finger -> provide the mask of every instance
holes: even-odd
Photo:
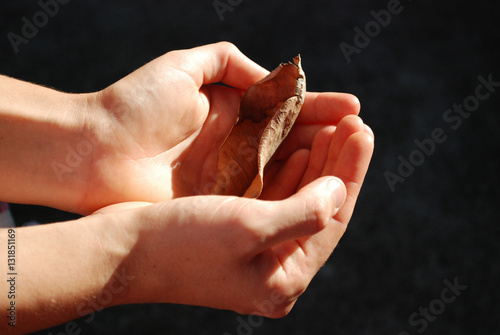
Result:
[[[269,72],[248,58],[235,46],[228,42],[220,42],[186,50],[176,51],[169,53],[173,63],[172,65],[175,69],[181,67],[181,70],[191,75],[198,87],[207,84],[222,82],[232,87],[242,89],[247,89],[250,85],[266,76]]]
[[[363,132],[359,132],[350,136],[345,143],[331,172],[331,174],[336,176],[342,179],[347,189],[347,201],[335,217],[335,219],[346,224],[350,219],[352,215],[356,201],[366,174],[374,149],[374,141],[370,134]]]
[[[264,185],[268,185],[264,189],[260,197],[261,199],[268,200],[281,200],[286,198],[295,193],[300,182],[307,167],[310,154],[309,150],[303,149],[297,151],[281,166],[279,166],[279,169],[266,174],[264,178]]]
[[[279,154],[280,159],[286,158],[297,149],[306,148],[310,149],[314,138],[317,132],[324,128],[326,124],[303,124],[297,123],[292,129],[290,133],[283,144],[283,146]],[[355,114],[348,114],[348,115],[339,120],[335,120],[334,124],[336,125],[343,122],[346,123],[348,119],[352,123],[358,123],[355,127],[349,127],[351,128],[355,128],[355,131],[360,131],[363,129],[357,126],[362,125],[362,120],[358,118]]]
[[[297,120],[298,123],[313,124],[336,124],[343,118],[348,115],[358,115],[360,110],[360,103],[356,96],[344,93],[322,93],[308,92],[306,95],[305,100]]]
[[[318,234],[297,240],[306,254],[312,259],[317,259],[320,263],[326,261],[329,256],[336,246],[345,232],[350,219],[366,173],[373,151],[373,139],[368,133],[363,132],[352,135],[346,142],[340,154],[336,165],[331,173],[341,178],[344,182],[346,186],[347,194],[346,200],[344,204],[335,216],[333,222]]]
[[[372,129],[367,125],[365,123],[365,126],[364,131],[371,136],[374,141],[375,138],[374,133]]]
[[[303,178],[298,187],[300,189],[314,180],[322,176],[323,169],[326,163],[329,148],[336,129],[334,126],[330,126],[323,129],[317,133],[314,139],[311,150],[310,158],[306,172],[304,174]]]
[[[316,134],[326,127],[331,127],[331,126],[311,124],[312,125],[295,124],[290,133],[286,138],[282,146],[278,155],[278,159],[286,159],[292,154],[296,151],[302,149],[306,149],[311,150]]]
[[[365,126],[362,120],[358,116],[352,115],[348,115],[341,120],[336,130],[331,142],[328,154],[328,158],[324,166],[324,170],[322,175],[328,175],[335,165],[341,151],[345,143],[349,137],[353,134],[358,132],[362,132],[365,130]]]
[[[261,241],[265,241],[259,245],[256,251],[258,253],[282,243],[292,241],[296,239],[314,234],[321,230],[326,226],[331,223],[333,217],[345,201],[346,193],[346,189],[343,183],[340,179],[332,177],[324,177],[316,180],[302,189],[294,195],[284,200],[272,203],[266,208],[269,212],[265,219],[255,223],[257,229],[262,235]]]
[[[330,175],[341,149],[348,137],[357,132],[364,130],[364,125],[361,119],[354,115],[348,115],[342,119],[336,128],[329,128],[329,130],[323,134],[318,132],[319,136],[316,138],[311,151],[311,157],[308,168],[305,174],[303,180],[300,184],[299,188],[309,183],[313,180],[321,176]]]

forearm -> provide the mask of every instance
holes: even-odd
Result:
[[[27,333],[63,323],[87,315],[88,318],[95,317],[91,314],[106,307],[123,303],[130,290],[130,283],[134,278],[122,264],[132,246],[132,241],[116,221],[108,215],[97,215],[74,221],[17,229],[9,231],[5,229],[0,230],[0,259],[4,260],[2,273],[12,281],[0,280],[0,307],[1,313],[0,333],[7,334]],[[15,246],[10,253],[9,258],[7,244]],[[8,258],[16,260],[9,262],[11,269],[6,263]]]
[[[6,77],[0,75],[0,200],[18,203],[44,205],[71,211],[76,211],[85,189],[85,179],[95,143],[87,121],[89,113],[89,99],[93,95],[61,93],[55,90]]]

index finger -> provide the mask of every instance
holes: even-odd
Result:
[[[327,92],[323,93],[311,92],[307,92],[305,99],[304,104],[296,122],[308,124],[323,124],[334,125],[336,124],[347,115],[358,115],[360,111],[360,103],[357,97],[351,94],[345,93],[339,93]]]

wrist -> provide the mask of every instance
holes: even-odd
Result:
[[[136,297],[137,292],[141,292],[141,282],[137,280],[138,274],[144,271],[140,266],[140,262],[134,259],[134,252],[138,239],[138,232],[134,227],[136,221],[139,214],[137,210],[92,215],[85,218],[88,222],[88,227],[91,234],[97,241],[95,250],[95,259],[100,261],[96,274],[100,272],[104,279],[101,283],[93,301],[89,301],[80,308],[86,307],[91,310],[99,309],[114,306],[134,303],[138,302]]]
[[[151,203],[135,203],[131,202],[109,206],[88,217],[91,221],[90,225],[94,235],[100,236],[101,240],[99,244],[104,245],[106,250],[102,254],[107,255],[107,268],[106,272],[109,279],[98,295],[105,296],[113,296],[108,306],[154,302],[158,297],[161,286],[157,285],[162,281],[165,285],[166,277],[158,278],[155,264],[150,262],[153,255],[148,242],[148,238],[143,235],[149,235],[152,221],[150,208]]]
[[[89,166],[96,137],[92,134],[93,126],[90,122],[90,110],[95,94],[70,94],[10,78],[0,76],[0,151],[2,174],[0,174],[0,199],[9,202],[42,205],[77,212],[80,200],[84,191]]]

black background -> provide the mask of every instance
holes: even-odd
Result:
[[[357,94],[362,104],[361,117],[376,133],[376,147],[373,160],[348,231],[331,258],[315,278],[290,315],[283,319],[266,320],[254,327],[240,330],[240,334],[398,334],[402,332],[436,334],[498,334],[499,234],[497,214],[499,178],[499,88],[454,130],[443,118],[446,110],[474,95],[479,75],[499,82],[499,4],[494,1],[401,1],[402,12],[391,16],[390,24],[372,33],[371,41],[348,61],[338,45],[343,42],[354,45],[355,27],[364,30],[366,24],[374,20],[371,12],[387,8],[387,1],[280,1],[245,0],[224,13],[222,22],[211,1],[108,1],[88,0],[61,5],[58,13],[15,53],[7,37],[8,32],[21,34],[23,16],[30,20],[42,8],[34,1],[3,1],[0,7],[0,73],[71,92],[88,92],[102,89],[149,61],[171,50],[188,48],[222,40],[231,41],[253,60],[271,70],[280,62],[301,53],[309,91],[339,91]],[[176,305],[132,305],[113,308],[97,313],[90,323],[87,316],[75,321],[82,334],[237,334],[240,321],[249,319],[231,312]],[[403,183],[397,183],[392,192],[384,175],[388,171],[398,174],[399,156],[409,159],[417,148],[413,141],[429,138],[435,128],[442,128],[447,137]],[[423,329],[422,323],[411,325],[408,318],[421,307],[438,306],[445,279],[468,287]],[[34,206],[12,205],[18,223],[33,220],[51,222],[75,217],[70,214]],[[64,325],[39,334],[65,332]]]

